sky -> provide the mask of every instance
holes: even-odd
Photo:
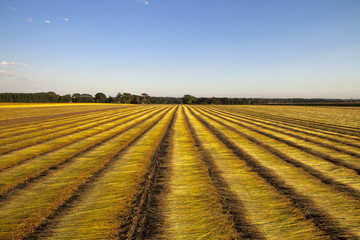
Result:
[[[70,0],[0,0],[0,92],[42,92],[53,91],[59,94],[86,93],[94,95],[99,92],[114,96],[119,92],[137,94],[146,93],[152,96],[169,96],[178,97],[189,94],[199,97],[250,97],[273,98],[360,98],[360,0]]]

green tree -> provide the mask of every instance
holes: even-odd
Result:
[[[107,99],[107,98],[105,94],[100,92],[101,93],[97,93],[95,96],[95,101],[98,103],[105,103]]]
[[[142,95],[142,103],[149,103],[149,98],[148,100],[149,96],[149,95],[145,93],[140,94]]]
[[[129,93],[123,93],[122,98],[122,102],[125,103],[129,104],[131,103],[133,99],[133,95]]]
[[[196,103],[197,99],[193,96],[189,95],[184,95],[183,99],[181,100],[183,100],[183,104],[192,104]]]
[[[45,95],[47,95],[48,101],[48,102],[55,103],[58,101],[59,96],[54,92],[49,92]]]
[[[121,103],[122,94],[119,92],[118,93],[115,99],[117,100],[114,100],[118,103]]]

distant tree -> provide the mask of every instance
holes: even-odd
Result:
[[[133,95],[133,102],[132,103],[136,104],[140,104],[141,102],[141,97],[137,95]]]
[[[149,95],[145,93],[140,94],[142,95],[142,103],[149,103],[149,99],[148,101]]]
[[[214,97],[212,98],[211,99],[211,104],[221,104],[222,103],[221,100],[218,99]]]
[[[72,98],[70,94],[65,94],[67,95],[61,96],[59,97],[58,102],[60,102],[67,103],[72,101]]]
[[[190,95],[184,95],[182,101],[183,99],[183,104],[192,104],[196,103],[196,99],[197,100],[194,96]]]
[[[106,102],[109,103],[115,103],[116,101],[114,100],[116,99],[111,96],[109,96]]]
[[[129,93],[123,93],[122,98],[122,102],[125,103],[129,104],[131,103],[133,99],[133,95]]]
[[[115,99],[117,100],[114,100],[118,103],[121,103],[122,94],[119,92],[118,93]]]
[[[105,103],[107,99],[106,95],[103,93],[97,93],[95,96],[95,102],[100,103]]]
[[[72,102],[80,102],[81,98],[81,94],[79,93],[74,93],[72,96]]]
[[[47,95],[48,101],[48,102],[55,103],[58,101],[59,96],[54,92],[49,92],[45,95]]]
[[[95,102],[94,97],[90,94],[81,94],[81,102],[87,103],[91,103]]]

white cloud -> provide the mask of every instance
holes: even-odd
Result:
[[[31,77],[24,76],[20,74],[12,72],[9,72],[4,70],[0,70],[0,78],[3,82],[3,80],[7,81],[6,80],[14,81],[12,80],[23,82],[34,82],[39,80]]]
[[[4,68],[6,68],[11,65],[16,65],[24,67],[26,67],[29,65],[24,63],[20,63],[12,62],[2,61],[1,63],[0,61],[0,65]]]
[[[4,70],[0,70],[0,76],[8,77],[12,76],[16,76],[16,74],[14,73],[9,72]]]
[[[30,23],[35,22],[32,18],[27,18],[26,21]]]
[[[147,5],[149,4],[148,0],[137,0],[137,2]]]
[[[69,18],[64,18],[64,21],[69,21]]]
[[[9,9],[15,11],[16,9],[17,8],[11,7],[6,7]]]
[[[51,21],[49,20],[45,20],[46,23],[51,23]]]
[[[44,72],[47,73],[55,73],[55,70],[53,70],[45,69]]]

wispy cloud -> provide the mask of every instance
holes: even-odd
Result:
[[[15,11],[17,9],[14,7],[6,7],[9,9]]]
[[[22,63],[18,62],[20,63],[12,62],[2,61],[1,63],[0,61],[0,65],[4,68],[7,68],[8,66],[15,65],[25,67],[29,66],[27,65],[29,64]]]
[[[52,22],[49,20],[45,20],[45,23],[49,23],[48,24]]]
[[[149,4],[149,1],[147,0],[137,0],[137,2],[147,5]]]
[[[0,70],[0,80],[9,80],[13,81],[13,80],[17,81],[26,82],[37,82],[40,80],[30,77],[21,75],[21,74],[13,72],[11,72],[4,70]]]
[[[55,73],[56,71],[51,69],[49,70],[50,69],[45,69],[44,72],[47,73]]]
[[[16,74],[14,73],[3,70],[0,70],[0,76],[7,77],[16,76]]]
[[[26,21],[30,23],[34,23],[35,21],[35,20],[31,18],[27,18]]]
[[[64,18],[64,21],[68,22],[69,20],[69,18]]]

